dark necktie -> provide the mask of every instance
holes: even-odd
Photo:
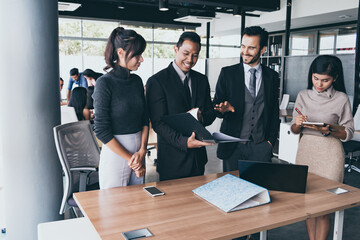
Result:
[[[252,68],[249,70],[251,74],[250,73],[250,78],[249,91],[251,95],[255,100],[256,96],[256,69],[254,68]]]
[[[184,87],[186,95],[186,97],[189,103],[191,103],[191,94],[189,86],[189,80],[187,76],[184,81]]]

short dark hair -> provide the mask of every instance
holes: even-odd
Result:
[[[195,32],[185,32],[180,35],[182,36],[180,36],[176,46],[178,47],[176,48],[180,48],[185,40],[190,40],[192,42],[199,44],[199,51],[201,48],[201,40],[199,35]]]
[[[244,35],[253,36],[260,36],[260,49],[261,49],[265,46],[267,46],[268,37],[268,33],[265,29],[260,27],[261,26],[254,26],[250,27],[246,27],[244,30],[243,37]]]
[[[79,74],[79,70],[76,68],[72,68],[70,71],[70,76],[78,75]]]
[[[308,75],[308,89],[312,89],[313,85],[312,79],[312,75],[315,73],[319,74],[328,75],[332,77],[337,81],[333,82],[333,86],[335,90],[340,91],[346,94],[346,91],[344,81],[344,77],[342,64],[341,60],[337,57],[332,55],[321,55],[317,57],[316,57],[311,64]]]
[[[104,71],[106,71],[111,68],[114,69],[117,64],[118,66],[118,60],[119,62],[117,51],[118,48],[122,48],[126,52],[125,59],[126,63],[133,57],[141,55],[144,51],[146,47],[146,42],[144,38],[133,30],[127,29],[122,28],[124,27],[118,27],[113,30],[108,39],[105,51],[105,61],[107,65],[105,66]]]
[[[62,81],[64,81],[60,76],[60,81],[64,82]]]

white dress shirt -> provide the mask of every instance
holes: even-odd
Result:
[[[191,97],[192,95],[191,80],[189,72],[185,74],[179,67],[175,62],[174,60],[172,64],[174,68],[181,80],[184,85],[184,81],[187,76],[188,78],[188,83],[190,91]]]
[[[255,77],[256,75],[256,92],[255,90],[256,97],[258,93],[261,85],[262,79],[262,69],[260,63],[257,66],[253,67],[250,66],[244,63],[243,65],[244,69],[245,83],[246,86],[249,90],[250,80],[250,76],[251,74],[249,70],[252,68],[255,68],[256,70]]]

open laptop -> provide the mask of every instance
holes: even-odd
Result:
[[[275,163],[238,160],[239,173],[239,177],[243,179],[258,185],[266,188],[269,190],[283,191],[287,192],[304,193],[306,192],[306,187],[308,171],[308,166],[303,165]]]

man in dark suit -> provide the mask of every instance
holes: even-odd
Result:
[[[232,171],[238,168],[237,160],[271,161],[273,146],[277,138],[279,127],[279,78],[277,73],[264,65],[260,64],[260,56],[265,52],[268,37],[268,33],[261,27],[256,26],[245,28],[241,44],[241,51],[242,63],[222,68],[216,87],[216,92],[214,100],[215,106],[215,110],[219,111],[218,117],[224,118],[223,120],[220,131],[229,135],[249,140],[248,142],[219,144],[217,151],[217,157],[223,160],[223,171]]]
[[[149,78],[146,85],[146,95],[149,113],[153,129],[157,133],[158,143],[157,170],[161,180],[166,180],[194,176],[203,175],[207,158],[205,146],[210,144],[196,140],[194,132],[190,137],[181,134],[162,121],[162,116],[187,112],[192,109],[199,108],[198,113],[199,121],[205,126],[211,124],[215,118],[215,114],[211,100],[210,93],[210,87],[206,76],[191,69],[197,62],[200,50],[200,38],[195,32],[184,32],[180,37],[178,43],[174,48],[176,56],[174,61],[166,68]]]

